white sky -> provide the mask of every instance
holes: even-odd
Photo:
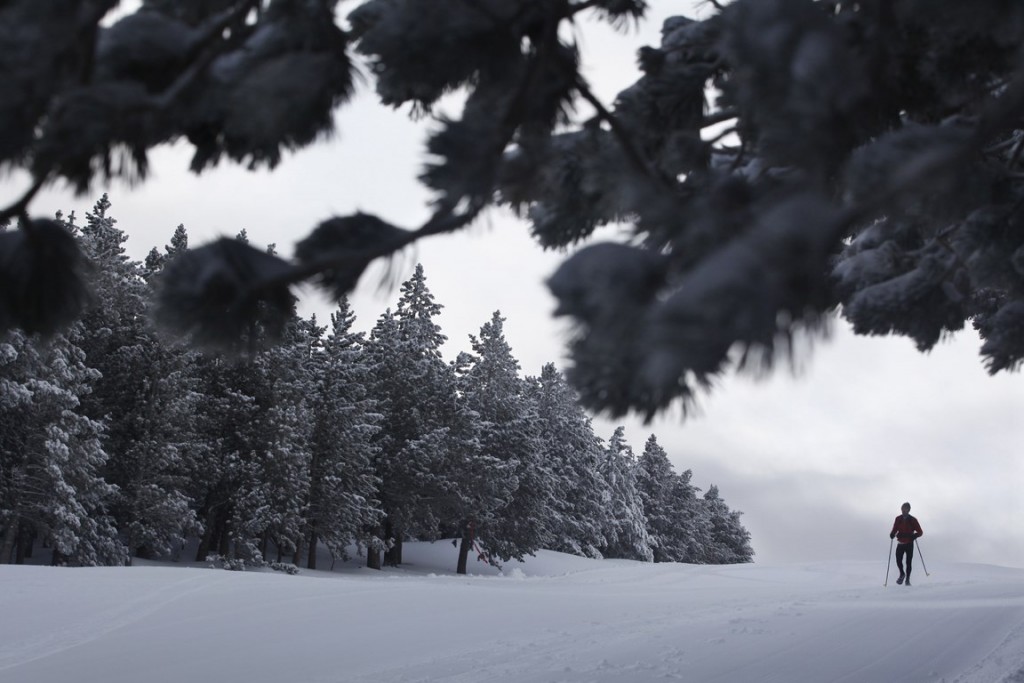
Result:
[[[684,421],[674,412],[645,427],[639,420],[596,421],[597,435],[607,439],[617,424],[625,424],[628,441],[638,453],[650,432],[656,434],[678,470],[692,468],[697,486],[718,485],[729,507],[742,510],[759,561],[883,558],[888,531],[902,501],[909,500],[926,533],[920,544],[926,560],[986,562],[1024,567],[1024,507],[1017,492],[1024,476],[1019,449],[1024,443],[1024,387],[1019,373],[988,377],[977,354],[979,341],[966,331],[922,356],[906,338],[856,338],[839,322],[831,340],[815,343],[796,378],[783,370],[766,380],[729,376],[701,403],[702,411]],[[273,172],[248,172],[230,164],[196,177],[187,172],[190,151],[184,144],[154,151],[150,180],[135,189],[119,183],[79,199],[58,190],[43,194],[31,205],[36,215],[51,215],[57,208],[83,215],[104,190],[110,191],[113,215],[130,237],[128,249],[135,259],[167,242],[177,224],[185,223],[192,245],[245,228],[254,244],[276,243],[283,256],[322,219],[362,210],[409,228],[418,226],[428,217],[428,194],[414,181],[422,161],[423,123],[413,123],[402,113],[379,107],[364,86],[360,96],[338,113],[338,133],[332,140],[290,156]],[[468,340],[499,309],[506,318],[505,333],[526,374],[537,374],[545,361],[564,366],[565,324],[550,317],[554,304],[543,283],[565,255],[543,251],[529,240],[526,225],[497,210],[460,235],[433,237],[397,261],[397,281],[408,278],[416,261],[424,264],[428,285],[445,309],[439,321],[449,338],[449,358],[469,347]],[[662,18],[687,10],[691,3],[653,0],[650,18],[637,33],[618,34],[588,22],[583,42],[585,74],[606,103],[637,78],[633,53],[642,44],[657,45]],[[353,300],[360,329],[369,329],[382,311],[397,300],[396,289],[379,289],[380,270],[365,275]],[[26,183],[15,175],[0,184],[0,202],[7,203]],[[304,306],[325,318],[332,307],[311,293]]]

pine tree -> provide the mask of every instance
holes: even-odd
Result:
[[[119,489],[112,512],[131,556],[163,556],[172,552],[196,526],[192,503],[185,490],[186,465],[180,437],[189,433],[195,399],[189,390],[192,380],[185,350],[169,348],[158,339],[148,322],[149,293],[144,266],[128,258],[124,245],[128,238],[110,214],[111,203],[105,194],[96,203],[77,235],[83,251],[93,264],[92,287],[94,302],[82,319],[81,345],[90,364],[101,372],[92,391],[83,401],[83,412],[105,424],[104,447],[109,455],[104,476]]]
[[[282,329],[270,331],[256,323],[247,333],[252,355],[236,359],[206,358],[203,365],[209,381],[203,391],[209,404],[204,430],[213,471],[220,475],[205,492],[203,509],[206,515],[206,531],[197,556],[201,559],[210,551],[226,559],[232,567],[263,563],[272,541],[279,552],[291,553],[296,561],[302,552],[303,524],[302,503],[309,488],[310,438],[312,422],[308,400],[313,388],[306,366],[312,338],[318,333],[297,318],[294,299],[290,303],[291,314]],[[281,343],[275,347],[263,344],[268,334],[281,335]],[[236,239],[248,241],[244,229]]]
[[[681,561],[696,563],[714,563],[711,551],[713,544],[711,532],[711,521],[706,509],[699,497],[700,489],[692,483],[693,470],[687,469],[677,475],[674,481],[672,497],[674,510],[681,532],[677,538],[678,547],[682,553]]]
[[[590,419],[578,404],[576,395],[552,363],[543,366],[540,377],[528,378],[527,392],[535,406],[536,412],[541,465],[545,472],[544,476],[553,483],[553,497],[547,523],[548,539],[544,545],[548,549],[596,558],[601,556],[600,548],[605,545],[604,530],[607,525],[605,501],[606,485],[600,473],[600,466],[603,455],[600,439],[595,435]]]
[[[197,457],[190,463],[193,468],[190,472],[191,495],[196,502],[197,515],[203,529],[196,556],[196,561],[203,561],[212,554],[228,557],[232,551],[231,542],[240,537],[248,539],[243,530],[232,529],[237,492],[257,485],[252,457],[256,449],[247,427],[255,423],[258,411],[249,378],[251,369],[246,362],[212,358],[202,358],[197,361],[198,399],[196,407],[196,434],[194,444]]]
[[[308,362],[314,380],[312,418],[310,481],[305,516],[306,520],[307,566],[316,569],[316,547],[321,540],[333,557],[346,558],[348,546],[354,542],[369,545],[372,539],[367,537],[367,530],[379,526],[383,512],[376,497],[381,483],[374,473],[374,462],[379,450],[375,442],[382,416],[376,412],[376,400],[370,396],[367,387],[371,380],[371,368],[368,363],[362,334],[352,330],[355,319],[347,300],[343,300],[336,312],[332,314],[330,334],[323,343],[311,346]],[[316,330],[315,320],[309,324]]]
[[[371,394],[379,401],[378,410],[382,414],[381,430],[375,440],[379,451],[375,461],[375,472],[381,483],[379,498],[385,516],[382,528],[377,531],[378,543],[372,543],[368,553],[369,566],[377,566],[380,549],[387,547],[389,564],[401,563],[401,544],[405,537],[437,538],[450,520],[446,508],[457,508],[464,493],[450,479],[472,451],[475,435],[473,419],[458,396],[453,368],[444,362],[440,350],[446,339],[434,320],[441,309],[427,286],[423,267],[418,264],[412,277],[401,285],[401,295],[395,312],[385,311],[374,326],[367,343],[367,351],[373,370]]]
[[[376,455],[373,462],[374,475],[380,483],[376,498],[380,501],[383,517],[379,524],[372,523],[365,533],[367,540],[367,567],[381,569],[381,553],[395,542],[395,520],[411,519],[415,484],[412,477],[407,476],[400,454],[406,443],[417,438],[419,434],[419,426],[412,418],[418,416],[410,402],[416,388],[408,384],[399,364],[409,358],[404,354],[396,320],[392,311],[388,309],[378,319],[368,338],[367,350],[372,370],[371,393],[379,401],[378,405],[382,419],[380,432],[374,440]]]
[[[60,335],[43,346],[14,330],[0,344],[0,466],[0,523],[3,527],[0,563],[23,561],[37,538],[53,549],[53,563],[82,565],[123,564],[127,556],[106,509],[117,489],[102,479],[102,469],[108,457],[101,444],[102,425],[80,413],[81,400],[100,373],[86,366],[84,353],[70,338]]]
[[[198,528],[188,475],[194,468],[190,462],[198,455],[193,440],[195,432],[195,411],[199,401],[192,389],[195,385],[191,364],[185,353],[159,348],[148,368],[148,393],[141,398],[145,401],[143,410],[138,411],[136,418],[144,424],[144,435],[124,455],[124,461],[118,471],[123,479],[116,509],[123,515],[118,522],[131,556],[167,557],[174,554]]]
[[[154,277],[161,271],[167,262],[188,251],[188,234],[183,224],[179,224],[173,234],[169,244],[165,245],[163,254],[155,247],[148,253],[143,266],[144,278],[149,282],[153,282]]]
[[[479,517],[473,520],[476,537],[489,554],[498,560],[519,559],[555,541],[551,530],[557,493],[554,481],[547,474],[543,457],[536,406],[527,395],[525,382],[519,375],[519,366],[504,336],[503,325],[505,319],[496,311],[489,322],[483,325],[478,336],[471,336],[472,354],[464,354],[460,359],[460,392],[467,404],[479,417],[479,447],[482,455],[503,464],[491,473],[494,484]],[[464,534],[459,566],[463,566],[468,545]]]
[[[172,260],[188,251],[188,244],[189,244],[187,231],[183,224],[179,224],[172,235],[168,245],[165,245],[164,251],[166,260]]]
[[[680,513],[684,506],[684,500],[680,500],[676,483],[677,477],[665,451],[658,443],[653,433],[645,444],[644,450],[637,462],[637,486],[645,513],[654,562],[688,561],[685,544],[681,542],[686,536],[686,526],[692,527],[694,520],[684,518]]]
[[[246,547],[245,558],[266,559],[269,538],[279,547],[292,548],[294,564],[298,564],[304,547],[304,497],[310,486],[311,440],[313,421],[313,377],[309,374],[308,359],[311,347],[318,342],[322,330],[301,320],[296,315],[286,329],[283,343],[259,353],[248,370],[252,373],[251,386],[255,401],[256,417],[249,436],[254,474],[238,492],[231,526],[235,535],[236,556],[239,548]]]
[[[604,531],[605,543],[602,552],[604,557],[653,561],[654,556],[647,528],[647,521],[642,499],[637,486],[636,458],[625,439],[624,427],[619,426],[615,430],[605,449],[601,470],[607,489],[604,502],[608,511],[608,525]]]
[[[750,544],[751,535],[740,523],[741,512],[730,510],[720,496],[717,486],[711,485],[702,500],[709,516],[711,526],[710,533],[712,542],[709,562],[721,564],[732,563],[745,563],[753,561],[754,552]]]

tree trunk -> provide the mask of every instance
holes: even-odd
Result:
[[[314,525],[310,532],[309,539],[309,545],[307,559],[307,569],[316,570],[316,561],[318,538],[315,525]]]
[[[301,562],[303,554],[305,538],[300,535],[296,543],[292,556],[292,562],[296,567],[301,566]]]
[[[0,545],[0,564],[7,564],[11,563],[15,540],[20,522],[16,518],[7,525],[3,538],[2,545]]]
[[[202,536],[196,552],[195,561],[200,562],[205,561],[206,557],[208,556],[212,538],[212,529],[207,526]]]
[[[473,543],[473,532],[472,527],[467,526],[464,531],[460,542],[457,567],[457,574],[467,575],[468,554]]]
[[[152,560],[157,559],[157,555],[146,545],[142,545],[135,549],[134,553],[129,554],[128,563],[130,567],[132,557],[148,560]]]
[[[260,553],[263,560],[266,560],[269,552],[269,545],[270,541],[269,536],[269,532],[264,531],[264,532],[261,536]]]
[[[368,539],[366,551],[367,553],[367,568],[379,570],[382,568],[381,557],[380,540],[383,535],[383,529],[379,526],[366,528],[367,539]]]
[[[221,557],[227,557],[231,556],[231,542],[230,535],[227,531],[227,522],[222,520],[217,527],[219,536],[218,553]]]
[[[401,563],[401,540],[395,540],[391,546],[384,554],[384,565],[387,566],[398,567]]]
[[[384,534],[385,540],[391,543],[384,557],[384,565],[391,566],[398,567],[401,563],[401,541],[402,535],[400,531],[396,531],[390,518],[385,520]]]
[[[387,564],[389,553],[390,555],[391,542],[394,535],[394,531],[393,524],[390,517],[386,517],[384,521],[383,538],[389,549],[385,552],[385,564]]]
[[[306,506],[309,513],[309,525],[307,563],[307,569],[316,570],[316,557],[318,542],[317,515],[318,517],[323,504],[321,492],[322,487],[321,460],[321,452],[319,448],[313,448],[310,466],[310,485],[306,502]],[[297,560],[294,565],[300,566]]]
[[[31,559],[33,556],[35,540],[37,539],[38,533],[37,528],[33,525],[26,529],[22,529],[24,549],[24,559]]]
[[[196,562],[204,562],[209,554],[213,544],[216,525],[216,516],[215,512],[211,511],[207,513],[207,517],[204,532],[199,544],[196,554]]]
[[[381,563],[381,554],[378,548],[368,547],[367,550],[367,568],[379,570],[382,568]]]
[[[34,534],[30,533],[26,525],[20,525],[16,539],[15,558],[15,563],[19,565],[24,564],[26,559],[32,557],[32,553],[34,542]]]

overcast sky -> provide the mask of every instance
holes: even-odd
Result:
[[[759,562],[878,558],[881,582],[889,529],[902,501],[909,500],[926,533],[919,545],[930,572],[951,561],[981,562],[1024,567],[1024,510],[1019,491],[1024,475],[1020,450],[1024,443],[1024,378],[1019,373],[988,377],[978,355],[979,339],[968,330],[923,356],[904,338],[857,338],[838,321],[830,339],[809,341],[797,374],[781,371],[764,380],[728,375],[685,421],[674,411],[645,426],[640,420],[595,420],[596,433],[606,440],[620,423],[636,453],[654,432],[678,470],[692,469],[697,486],[717,485],[730,508],[742,510]],[[283,256],[323,218],[363,210],[410,229],[425,222],[429,197],[415,180],[422,159],[423,122],[412,123],[404,113],[379,107],[365,86],[354,102],[338,111],[338,134],[329,141],[286,158],[275,172],[248,172],[229,164],[198,177],[187,173],[190,149],[183,145],[155,150],[148,182],[132,189],[120,183],[77,198],[57,188],[42,195],[31,205],[35,216],[75,210],[81,217],[103,191],[110,192],[111,213],[130,236],[129,253],[140,260],[152,247],[165,245],[179,222],[187,227],[192,245],[245,229],[256,245],[275,243]],[[525,374],[537,374],[547,361],[564,367],[565,324],[550,317],[555,304],[542,283],[566,255],[543,251],[530,241],[526,226],[505,212],[494,211],[461,235],[433,237],[395,261],[394,280],[406,280],[417,261],[423,264],[429,287],[445,309],[438,321],[449,338],[448,358],[463,350],[496,309],[506,316],[505,334]],[[653,0],[649,19],[637,30],[620,35],[591,23],[583,25],[584,74],[607,104],[638,76],[632,55],[641,44],[657,45],[662,18],[688,10],[691,3]],[[397,288],[380,288],[381,270],[365,275],[353,300],[359,329],[368,330],[382,311],[397,301]],[[16,175],[0,183],[0,200],[6,204],[26,184]],[[302,310],[326,316],[333,306],[309,292]]]

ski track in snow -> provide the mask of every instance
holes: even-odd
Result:
[[[111,595],[112,603],[91,611],[76,620],[74,612],[65,616],[66,620],[58,619],[52,630],[29,634],[21,640],[16,637],[3,639],[0,643],[0,672],[95,641],[118,629],[143,621],[171,602],[185,598],[195,592],[209,590],[218,583],[198,574],[166,583],[159,583],[152,589],[125,600],[118,600],[118,594]],[[55,603],[54,613],[59,615],[62,610],[73,606],[74,595],[63,595],[58,604],[53,595],[45,595],[44,599]],[[24,617],[24,613],[15,615],[17,610],[2,609],[12,624]],[[87,580],[75,588],[82,591],[90,590]]]
[[[474,652],[460,652],[443,659],[430,659],[376,672],[381,680],[410,681],[448,680],[453,681],[501,680],[540,681],[637,680],[763,681],[910,681],[943,680],[941,672],[970,654],[949,645],[946,636],[959,630],[977,634],[992,626],[985,600],[966,605],[961,601],[945,601],[940,604],[915,605],[929,614],[884,614],[880,625],[879,610],[891,611],[889,604],[849,605],[846,601],[863,597],[848,592],[833,603],[828,595],[808,601],[752,604],[741,598],[688,613],[650,614],[609,623],[592,622],[570,630],[546,628],[516,641],[498,640]],[[1008,607],[1008,624],[1019,623],[1021,613],[1019,600],[1016,609]],[[789,621],[807,616],[814,628],[798,628]],[[851,668],[849,663],[860,655],[868,662]],[[693,654],[677,643],[688,640]]]
[[[485,681],[552,683],[632,681],[875,683],[883,682],[1024,683],[1024,571],[966,564],[937,568],[931,577],[915,575],[914,585],[882,587],[877,565],[864,563],[720,567],[586,560],[544,551],[523,564],[509,563],[503,576],[488,568],[477,575],[455,576],[447,569],[455,558],[444,544],[409,544],[402,569],[303,573],[294,577],[272,572],[244,572],[161,566],[81,569],[0,566],[0,682],[41,683],[75,680],[117,683],[200,681],[339,683],[346,681],[467,683]]]

